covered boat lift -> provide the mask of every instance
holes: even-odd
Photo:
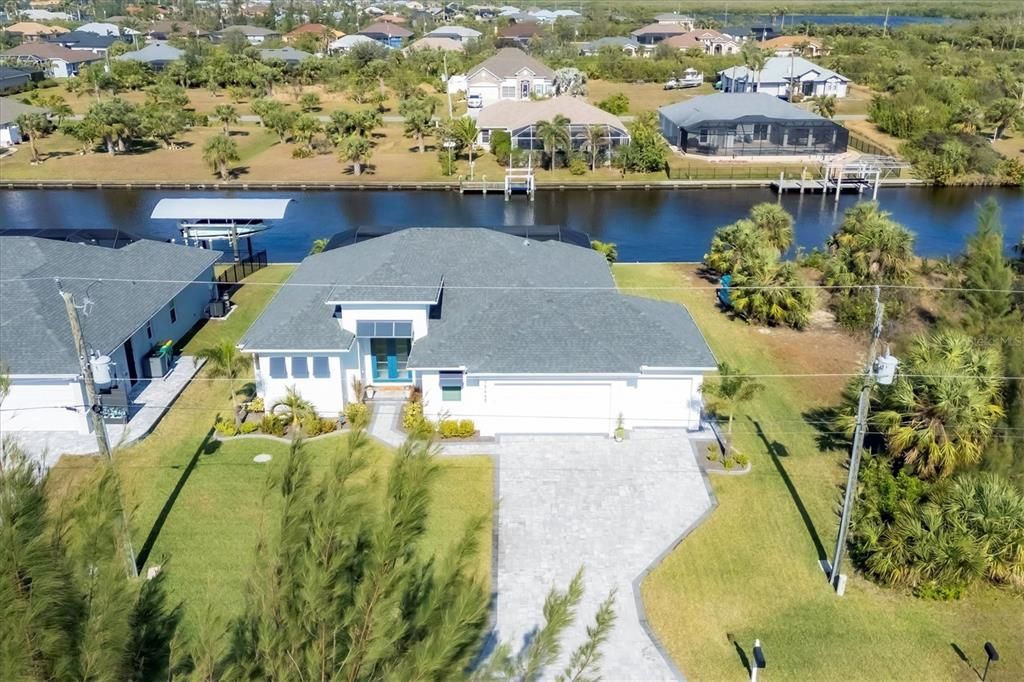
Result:
[[[230,199],[208,198],[166,198],[159,201],[151,214],[151,218],[177,220],[182,237],[186,245],[210,248],[213,241],[226,240],[231,244],[234,261],[240,261],[238,239],[245,237],[250,258],[253,253],[251,237],[270,228],[266,221],[282,219],[292,199]]]

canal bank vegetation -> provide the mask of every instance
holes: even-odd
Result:
[[[872,203],[854,206],[820,252],[800,257],[799,285],[817,287],[810,319],[800,330],[725,314],[705,272],[740,269],[772,240],[771,226],[786,226],[784,217],[770,223],[759,206],[739,224],[721,228],[703,266],[633,265],[615,267],[618,284],[634,292],[686,304],[719,359],[764,387],[735,420],[734,446],[749,456],[753,469],[747,477],[713,479],[719,506],[646,580],[641,589],[650,622],[685,673],[696,678],[723,679],[744,673],[738,652],[760,637],[790,676],[800,679],[831,676],[836,658],[865,678],[971,676],[987,640],[1014,652],[1024,646],[1018,623],[1024,596],[1024,437],[1024,297],[1024,237],[1015,224],[1006,235],[993,202],[979,209],[976,231],[961,256],[940,264],[914,257],[910,235]],[[851,438],[857,376],[862,370],[867,337],[859,315],[840,327],[834,312],[847,304],[855,282],[882,284],[886,306],[883,341],[901,361],[895,385],[875,388],[849,546],[853,566],[845,597],[837,598],[819,562],[831,557]],[[1024,675],[1024,661],[1006,659],[1009,677]],[[821,290],[828,277],[839,277],[840,289]],[[745,246],[750,230],[757,230],[759,246]]]

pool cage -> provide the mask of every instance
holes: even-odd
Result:
[[[544,148],[543,140],[536,134],[536,124],[531,124],[512,131],[511,136],[512,148],[541,152]],[[610,160],[615,148],[629,141],[629,134],[624,130],[608,124],[593,124],[605,130],[602,139],[602,162]],[[570,123],[569,128],[570,146],[572,151],[579,151],[588,152],[589,146],[589,135],[588,130],[593,125]]]
[[[837,154],[847,151],[849,133],[846,128],[826,119],[811,118],[790,120],[764,120],[753,122],[719,121],[704,121],[684,129],[680,127],[678,145],[683,152],[714,156],[772,156]]]

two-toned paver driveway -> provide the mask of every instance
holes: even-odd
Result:
[[[709,510],[712,503],[686,434],[679,431],[636,431],[622,444],[602,437],[504,437],[498,445],[499,487],[496,624],[498,637],[518,647],[542,621],[542,603],[552,585],[564,589],[580,566],[584,567],[586,592],[576,622],[564,640],[562,658],[543,676],[548,680],[562,670],[569,653],[583,640],[600,602],[615,588],[616,625],[604,649],[601,674],[605,680],[674,680],[679,674],[661,654],[641,624],[633,583],[639,575]]]

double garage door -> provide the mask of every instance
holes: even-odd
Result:
[[[574,434],[581,433],[608,434],[614,429],[616,416],[613,412],[611,384],[594,382],[545,384],[529,383],[493,382],[488,385],[486,401],[492,424],[488,430],[496,434],[523,433]]]

